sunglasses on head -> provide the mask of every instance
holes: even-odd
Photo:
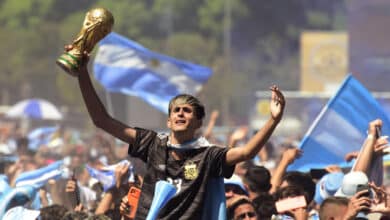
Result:
[[[234,219],[237,220],[241,220],[246,218],[244,217],[250,217],[248,218],[256,217],[256,213],[254,212],[246,212],[244,213],[243,213],[239,215]]]

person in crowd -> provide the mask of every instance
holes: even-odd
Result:
[[[60,219],[63,220],[84,220],[89,217],[87,213],[82,211],[69,211]]]
[[[254,163],[259,166],[263,166],[271,171],[273,171],[276,166],[275,155],[275,149],[274,144],[270,141],[269,140],[259,152],[257,156],[254,159]]]
[[[85,219],[86,220],[111,220],[114,219],[109,217],[109,216],[103,214],[99,214],[97,215],[92,215]]]
[[[302,189],[305,193],[305,195],[308,205],[313,200],[315,193],[315,182],[314,182],[309,174],[297,171],[289,171],[291,172],[287,172],[283,178],[282,184],[281,187],[282,188],[289,186],[295,186]]]
[[[332,196],[327,198],[322,202],[320,206],[319,213],[320,220],[343,220],[346,213],[348,209],[349,199],[344,197],[338,197]]]
[[[366,197],[362,197],[362,195],[367,192],[362,191],[356,194],[349,199],[345,197],[331,196],[324,200],[321,205],[319,211],[320,220],[352,220],[357,219],[357,216],[361,211],[369,209],[370,205],[370,199]]]
[[[227,179],[225,177],[224,181],[225,191],[225,196],[227,200],[236,196],[243,195],[249,196],[248,195],[248,193],[240,177],[234,174],[233,175],[231,178]]]
[[[205,129],[203,133],[203,136],[207,139],[214,143],[218,143],[217,139],[216,138],[213,134],[213,130],[217,121],[217,120],[219,116],[219,111],[217,110],[213,110],[210,115],[209,120]]]
[[[274,195],[276,200],[275,205],[279,217],[287,216],[287,220],[290,217],[296,220],[307,220],[309,215],[308,208],[310,202],[308,194],[303,188],[296,185],[289,185],[279,189]]]
[[[236,164],[234,172],[234,174],[238,176],[242,179],[244,178],[245,174],[249,168],[250,167],[254,166],[253,161],[251,160],[246,160],[248,161],[244,161]]]
[[[61,220],[61,219],[68,211],[68,209],[63,205],[58,204],[54,204],[52,205],[46,206],[41,208],[40,211],[40,220]]]
[[[223,148],[211,145],[205,138],[195,136],[201,126],[205,113],[204,107],[198,99],[190,95],[182,94],[175,97],[170,101],[168,111],[167,126],[170,130],[169,135],[159,134],[150,130],[128,126],[112,118],[100,100],[93,86],[87,68],[88,56],[86,53],[77,72],[77,78],[85,104],[94,124],[122,141],[129,143],[129,149],[128,153],[132,156],[141,158],[147,165],[147,172],[144,178],[141,196],[137,211],[136,219],[145,219],[148,213],[154,193],[155,183],[160,180],[165,180],[176,186],[177,192],[159,212],[159,218],[182,219],[202,219],[203,205],[207,191],[207,182],[214,177],[219,178],[232,176],[235,164],[253,158],[267,141],[282,118],[285,105],[285,98],[277,86],[271,86],[270,117],[261,129],[243,146],[239,148]],[[64,49],[71,50],[73,46],[69,45]]]
[[[249,130],[248,126],[241,126],[239,127],[233,131],[231,135],[229,135],[228,140],[228,147],[232,148],[234,147],[238,147],[242,146],[245,142],[247,138],[247,135]]]
[[[321,205],[324,199],[328,197],[333,196],[340,187],[341,187],[343,178],[344,177],[344,173],[340,171],[336,172],[332,172],[325,175],[316,183],[316,190],[314,198],[314,200],[317,205]]]
[[[249,194],[249,198],[252,200],[261,194],[268,194],[270,189],[271,189],[271,185],[270,181],[271,179],[271,175],[269,170],[263,166],[258,166],[254,165],[250,167],[249,167],[243,178],[244,185]]]
[[[227,206],[227,219],[230,220],[256,220],[258,219],[253,205],[249,198],[245,196],[237,196],[228,201]]]
[[[295,147],[290,147],[292,148],[286,148],[282,154],[281,158],[273,172],[271,178],[271,188],[269,192],[272,194],[273,193],[277,191],[279,187],[283,184],[283,180],[286,178],[285,175],[288,166],[294,162],[295,160],[301,156],[302,152],[301,150]],[[284,185],[288,185],[285,182]]]
[[[128,182],[129,172],[128,173],[129,167],[128,163],[116,166],[114,174],[115,174],[116,184],[105,193],[102,199],[99,203],[95,211],[95,214],[105,214],[109,216],[114,216],[114,218],[120,218],[120,210],[121,200],[125,195],[126,197],[130,187],[130,183]]]
[[[262,193],[254,199],[252,201],[253,204],[258,217],[258,219],[265,220],[271,220],[272,216],[277,214],[276,208],[275,205],[275,197],[269,194]]]

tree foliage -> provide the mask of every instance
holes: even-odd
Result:
[[[80,30],[86,12],[93,7],[104,7],[110,10],[115,18],[114,31],[141,43],[153,50],[183,59],[212,67],[215,72],[200,95],[211,108],[222,109],[222,100],[228,99],[230,114],[239,117],[244,117],[248,107],[252,104],[254,91],[267,89],[272,83],[276,83],[287,89],[297,89],[299,84],[299,50],[299,36],[302,30],[309,29],[331,30],[345,28],[345,14],[344,1],[331,0],[327,1],[316,0],[292,1],[277,0],[271,1],[245,0],[134,0],[130,1],[122,0],[109,1],[99,0],[69,0],[65,1],[55,0],[30,0],[26,1],[0,0],[0,39],[1,67],[0,84],[10,97],[8,105],[26,96],[45,98],[55,103],[63,105],[81,106],[81,98],[74,79],[64,73],[55,65],[55,61],[62,52],[64,45],[70,43]],[[20,88],[25,84],[29,84],[32,92],[24,93]],[[230,56],[226,56],[226,43],[230,43]],[[231,35],[230,42],[226,41],[227,31]]]

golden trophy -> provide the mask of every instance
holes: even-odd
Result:
[[[114,23],[114,19],[112,14],[107,10],[103,8],[94,8],[87,12],[83,23],[83,27],[76,38],[72,43],[73,48],[70,50],[62,54],[56,61],[57,64],[68,73],[74,76],[77,76],[77,70],[81,64],[84,51],[90,53],[93,49],[97,42],[99,41],[111,32],[112,27]]]

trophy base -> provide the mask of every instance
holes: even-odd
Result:
[[[78,61],[76,58],[68,53],[65,53],[59,57],[56,61],[56,64],[61,67],[64,71],[73,76],[76,77],[78,76],[78,71],[77,71],[79,66]]]

